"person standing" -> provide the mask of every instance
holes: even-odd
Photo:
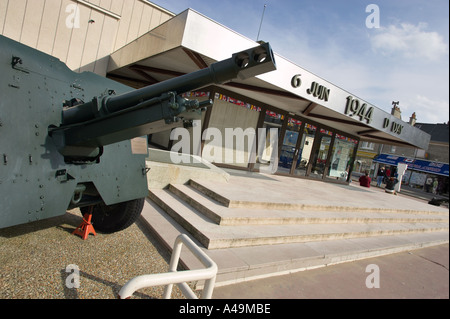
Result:
[[[381,185],[383,181],[385,174],[385,167],[383,166],[379,168],[377,174],[377,185],[375,186],[380,187],[381,187]]]
[[[425,190],[428,194],[429,193],[431,192],[431,188],[433,183],[433,181],[432,177],[428,176],[428,178],[426,180],[425,186]]]
[[[438,184],[438,179],[436,179],[438,178],[434,179],[433,184],[432,183],[433,187],[432,190],[433,194],[437,194],[438,185],[439,183]]]
[[[391,171],[389,167],[387,167],[385,171],[385,174],[386,180],[390,180],[389,179],[391,176]]]

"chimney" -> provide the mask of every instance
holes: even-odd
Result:
[[[393,107],[391,111],[391,115],[392,115],[400,119],[401,119],[401,112],[399,106],[398,108],[399,101],[393,101],[392,103]]]
[[[410,118],[409,120],[409,124],[413,126],[415,125],[416,121],[416,113],[414,112]]]

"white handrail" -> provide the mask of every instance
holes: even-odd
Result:
[[[201,297],[203,299],[210,299],[212,295],[218,268],[215,262],[208,256],[185,234],[180,234],[175,241],[172,255],[169,266],[169,272],[167,273],[144,275],[138,276],[130,280],[123,286],[119,292],[119,298],[123,299],[130,298],[134,292],[140,289],[148,287],[166,285],[163,297],[165,299],[169,299],[171,295],[173,284],[176,284],[187,298],[194,299],[198,299],[192,290],[186,283],[187,282],[198,280],[206,280],[204,288]],[[178,262],[179,260],[183,243],[201,262],[207,268],[195,270],[177,271]]]

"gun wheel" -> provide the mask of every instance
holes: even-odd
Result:
[[[104,233],[113,233],[125,229],[134,223],[141,213],[144,203],[145,198],[143,198],[107,206],[103,203],[94,206],[92,214],[92,223],[95,229]],[[84,214],[87,212],[89,207],[81,207],[81,213]]]

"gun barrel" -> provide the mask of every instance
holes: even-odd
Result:
[[[273,53],[269,44],[265,43],[254,48],[233,54],[231,58],[212,64],[207,68],[143,88],[119,95],[96,96],[91,101],[63,109],[62,122],[59,127],[49,127],[49,134],[55,142],[60,153],[65,156],[65,161],[71,163],[97,162],[102,153],[102,147],[108,145],[163,130],[166,125],[179,119],[179,115],[183,113],[188,116],[187,111],[201,109],[204,105],[195,101],[189,101],[178,96],[179,94],[211,84],[221,84],[237,78],[244,79],[268,72],[276,69]]]
[[[102,114],[109,114],[121,111],[153,98],[158,97],[167,92],[173,92],[179,94],[211,84],[221,84],[232,80],[238,78],[244,79],[268,72],[276,69],[275,61],[272,50],[268,42],[256,47],[233,54],[231,58],[221,61],[212,64],[207,68],[175,78],[171,79],[120,95],[105,97],[98,108],[102,110]],[[73,107],[69,108],[63,111],[63,125],[68,125],[88,121],[99,116],[94,113],[93,101]]]

